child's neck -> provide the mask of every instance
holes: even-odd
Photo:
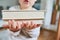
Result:
[[[32,7],[20,7],[21,10],[27,10],[32,9]]]

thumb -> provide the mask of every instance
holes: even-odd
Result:
[[[5,24],[4,23],[3,28],[9,28],[7,24]]]

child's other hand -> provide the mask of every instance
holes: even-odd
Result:
[[[24,22],[26,23],[22,22],[22,27],[26,28],[30,30],[38,27],[42,25],[41,24],[37,24],[32,22]]]
[[[11,31],[16,32],[20,30],[21,29],[21,25],[20,22],[16,22],[15,20],[9,20],[8,23],[8,25],[4,25],[4,28],[7,28]]]

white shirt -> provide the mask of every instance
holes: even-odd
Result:
[[[32,37],[33,38],[28,38],[18,33],[21,31],[15,32],[15,33],[9,30],[7,31],[10,33],[9,38],[9,40],[37,40],[40,33],[40,27],[30,30],[32,32],[28,32],[33,35],[31,35]],[[10,10],[21,10],[20,7],[21,6],[14,6],[10,8],[8,9]],[[29,9],[24,9],[27,10],[37,10],[33,8],[27,8]],[[20,36],[17,36],[18,35]]]
[[[20,7],[21,6],[16,5],[18,6],[14,6],[10,8],[8,9],[10,10],[21,10]],[[34,8],[28,8],[23,10],[32,10],[30,11],[35,10],[37,9]]]

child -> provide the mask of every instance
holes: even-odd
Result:
[[[5,28],[8,27],[9,28],[9,30],[8,29],[9,33],[10,33],[9,40],[37,40],[40,33],[40,27],[37,27],[37,26],[40,26],[34,23],[29,21],[23,21],[23,22],[20,21],[18,22],[15,21],[15,20],[10,20],[8,21],[8,25],[4,25]],[[35,8],[32,7],[35,3],[38,0],[19,0],[19,5],[16,6],[13,6],[13,7],[9,8],[9,10],[31,10],[32,11],[32,10],[36,10]],[[23,27],[25,27],[23,31]],[[25,34],[25,36],[23,34]],[[27,36],[27,37],[26,37]]]

